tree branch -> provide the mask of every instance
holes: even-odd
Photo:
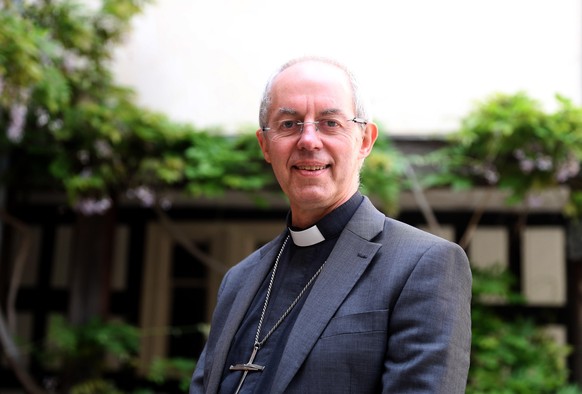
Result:
[[[466,249],[472,240],[475,231],[488,205],[490,199],[493,193],[494,189],[493,187],[487,189],[485,196],[481,199],[480,203],[477,207],[473,214],[465,231],[459,243],[460,246],[464,249]]]
[[[16,256],[10,283],[7,305],[8,318],[5,318],[4,313],[0,307],[0,344],[3,350],[9,365],[28,394],[43,394],[45,392],[35,381],[21,361],[21,355],[12,337],[16,331],[15,303],[16,297],[20,283],[21,276],[27,259],[30,242],[30,230],[26,224],[15,218],[4,211],[0,209],[0,219],[9,225],[14,227],[23,234],[23,238]]]
[[[168,216],[163,211],[158,204],[155,204],[154,210],[158,216],[160,222],[174,241],[181,245],[187,251],[193,256],[198,259],[211,270],[223,274],[228,270],[228,267],[221,262],[212,258],[202,251],[192,242],[179,231],[175,227]]]
[[[4,211],[5,210],[0,210],[0,220],[13,227],[19,232],[21,233],[21,241],[14,260],[7,299],[6,313],[8,330],[13,336],[16,332],[16,316],[15,307],[16,299],[20,285],[22,276],[29,254],[31,242],[31,231],[28,225]]]
[[[406,166],[406,174],[410,182],[411,182],[413,195],[424,217],[427,222],[429,227],[433,233],[438,233],[441,228],[431,207],[427,200],[419,181],[418,180],[415,172],[411,164]]]

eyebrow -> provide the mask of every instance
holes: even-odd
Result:
[[[294,116],[298,114],[299,113],[295,110],[291,108],[285,107],[280,107],[278,111],[278,115],[292,115]]]
[[[321,116],[336,115],[342,115],[343,113],[343,111],[339,109],[331,108],[332,109],[328,109],[321,111],[319,115]]]
[[[319,116],[338,115],[344,114],[343,113],[343,111],[339,109],[331,108],[319,112]],[[285,107],[281,107],[278,111],[278,115],[287,115],[296,116],[298,113],[298,111],[292,108]]]

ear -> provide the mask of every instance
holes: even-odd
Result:
[[[370,153],[376,140],[378,136],[378,129],[376,124],[370,122],[366,125],[360,147],[359,158],[362,159],[366,158]]]
[[[256,131],[256,135],[261,149],[264,157],[267,163],[271,163],[268,146],[268,142],[265,133],[261,128]]]

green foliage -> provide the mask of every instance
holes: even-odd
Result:
[[[462,121],[460,130],[450,136],[450,146],[437,151],[431,158],[430,162],[436,165],[435,171],[426,177],[425,181],[428,186],[447,185],[457,188],[466,188],[478,185],[495,185],[510,192],[509,203],[526,202],[533,204],[535,195],[540,192],[561,185],[567,185],[577,189],[576,183],[580,178],[580,162],[582,158],[582,108],[576,107],[564,97],[557,96],[557,110],[551,113],[545,112],[537,101],[521,92],[513,95],[497,94],[478,104]],[[582,212],[577,202],[572,200],[566,213],[575,214]]]
[[[138,354],[140,334],[136,328],[120,322],[109,322],[105,323],[96,318],[84,325],[71,325],[63,316],[52,316],[50,321],[46,347],[43,352],[43,358],[47,365],[60,366],[70,363],[77,363],[81,360],[102,360],[103,354],[108,354],[122,363],[128,363]],[[104,366],[101,364],[93,366],[97,372],[102,371]]]
[[[114,384],[103,379],[95,379],[91,380],[88,380],[76,385],[70,389],[70,394],[123,394],[123,392],[117,389]]]
[[[518,316],[513,317],[509,320],[505,319],[496,311],[495,304],[515,305],[524,300],[513,290],[514,278],[505,271],[495,267],[487,270],[472,269],[474,276],[472,317],[473,337],[472,342],[471,365],[467,390],[467,394],[480,394],[493,393],[504,394],[537,393],[541,394],[566,393],[578,394],[582,393],[578,388],[568,385],[568,369],[565,361],[570,349],[555,342],[543,329],[530,319]]]
[[[122,393],[113,382],[105,378],[106,367],[105,360],[115,360],[119,367],[135,371],[138,361],[141,333],[137,327],[126,323],[94,319],[85,324],[73,325],[69,323],[61,316],[53,316],[49,323],[49,329],[45,346],[40,352],[41,360],[46,367],[62,371],[63,375],[58,379],[59,389],[65,389],[72,394],[106,394]],[[196,364],[195,359],[173,358],[157,359],[147,367],[147,378],[154,386],[161,385],[170,380],[177,380],[181,390],[186,391]],[[87,373],[71,376],[68,367],[72,365],[81,366]],[[153,393],[150,389],[140,388],[131,391],[135,393]],[[208,330],[207,325],[200,325],[199,329],[203,332]]]
[[[169,188],[180,188],[196,195],[215,195],[227,189],[256,190],[273,183],[273,176],[265,170],[256,142],[251,150],[248,136],[227,138],[212,132],[173,122],[162,115],[138,107],[130,90],[116,85],[108,68],[113,46],[122,38],[132,16],[141,11],[144,2],[136,0],[103,0],[99,9],[91,11],[74,1],[63,0],[47,2],[22,1],[20,5],[0,9],[0,96],[0,128],[8,131],[0,139],[0,152],[10,157],[9,170],[2,176],[12,190],[36,189],[66,191],[70,204],[83,213],[98,213],[109,207],[124,193],[141,199],[147,206],[160,199],[159,192]]]
[[[364,163],[361,174],[361,191],[365,194],[377,197],[382,205],[383,211],[389,215],[395,215],[398,213],[400,196],[401,191],[405,185],[405,170],[407,163],[406,159],[393,146],[388,138],[379,137],[376,142],[374,148]]]
[[[266,166],[254,134],[245,134],[235,137],[224,137],[213,135],[208,135],[204,138],[197,138],[185,152],[185,157],[187,164],[185,175],[188,182],[188,190],[195,195],[208,194],[217,195],[225,190],[241,190],[250,191],[257,190],[269,185],[274,185],[274,178]]]
[[[0,49],[0,77],[1,75],[5,86],[6,78],[10,77],[11,85],[15,87],[19,87],[37,83],[43,78],[43,71],[40,63],[41,57],[41,48],[45,42],[44,32],[34,27],[33,21],[22,18],[17,14],[4,9],[0,10]],[[0,89],[0,103],[3,105],[9,105],[11,96],[16,92],[9,84]]]
[[[117,362],[121,366],[131,367],[135,362],[139,349],[140,334],[138,329],[130,325],[119,322],[104,322],[96,318],[84,324],[72,325],[63,316],[53,316],[49,322],[49,330],[44,348],[40,352],[40,358],[44,365],[61,373],[57,380],[59,389],[72,393],[83,394],[118,393],[113,383],[104,379],[104,374],[106,370],[106,357]]]
[[[179,379],[179,389],[187,393],[190,383],[192,374],[197,363],[192,359],[176,358],[171,359],[158,359],[153,362],[149,370],[148,379],[155,383],[160,384],[164,383],[169,377],[172,378]]]

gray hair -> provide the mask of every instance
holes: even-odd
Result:
[[[291,66],[308,61],[316,61],[337,67],[345,73],[351,86],[353,103],[356,117],[371,121],[369,112],[366,104],[359,84],[354,75],[346,66],[339,62],[330,58],[314,56],[306,56],[293,59],[285,63],[269,78],[264,91],[260,105],[259,116],[259,124],[261,128],[268,127],[268,117],[272,99],[271,92],[274,81],[279,74]]]

